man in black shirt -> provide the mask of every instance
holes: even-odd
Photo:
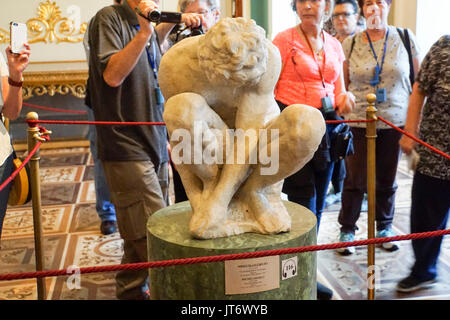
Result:
[[[158,1],[142,0],[123,0],[121,4],[102,8],[92,20],[89,27],[89,72],[88,89],[90,93],[90,103],[97,121],[141,122],[163,122],[162,116],[164,100],[160,92],[158,82],[158,70],[161,57],[160,45],[175,24],[162,23],[155,28],[144,16],[158,8]],[[149,126],[97,125],[97,139],[98,155],[103,165],[112,201],[116,209],[117,222],[124,246],[123,264],[147,261],[146,223],[149,216],[168,204],[168,171],[167,132],[165,126]],[[119,299],[148,299],[148,270],[139,271],[120,271],[116,277],[116,294]],[[182,14],[182,22],[193,27],[200,25],[201,16],[193,14]],[[143,15],[136,14],[136,7]]]

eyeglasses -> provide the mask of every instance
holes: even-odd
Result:
[[[194,12],[194,13],[202,15],[203,17],[207,17],[210,14],[216,11],[216,8],[212,8],[210,9],[203,10],[196,12]]]
[[[320,0],[297,0],[297,2],[301,3],[305,3],[309,1],[309,2],[316,3],[320,2]]]
[[[338,19],[339,17],[348,18],[356,13],[342,12],[344,13],[337,13],[332,15],[333,20],[334,19]]]
[[[375,4],[380,5],[388,4],[387,3],[387,1],[383,0],[365,0],[365,3],[364,1],[363,6],[370,6]]]

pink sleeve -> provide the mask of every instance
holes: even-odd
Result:
[[[280,52],[282,62],[284,65],[288,51],[288,43],[286,35],[286,32],[281,32],[274,38],[273,43],[279,50]]]
[[[343,50],[342,45],[336,38],[328,34],[327,33],[328,38],[327,40],[332,42],[332,45],[334,53],[336,56],[339,62],[342,63],[346,60],[345,55]]]

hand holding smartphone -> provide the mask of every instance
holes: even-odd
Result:
[[[24,50],[26,49],[25,45],[27,42],[27,25],[23,23],[14,22],[10,22],[10,44],[12,53],[19,54]]]

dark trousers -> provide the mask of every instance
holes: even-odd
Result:
[[[313,159],[308,162],[302,169],[285,179],[282,191],[287,194],[288,200],[301,205],[309,209],[316,215],[317,221],[317,233],[319,230],[321,216],[324,209],[327,191],[331,180],[335,163],[330,160],[330,141],[329,137],[331,133],[336,126],[335,124],[326,124],[326,134],[323,138],[321,144],[315,154]],[[277,101],[281,111],[285,109],[287,105]],[[338,120],[336,119],[328,119],[331,120]]]
[[[416,173],[414,177],[412,189],[411,216],[411,233],[417,233],[441,230],[445,230],[450,210],[450,181],[439,179],[418,173]],[[424,239],[412,240],[412,245],[416,260],[411,273],[415,277],[423,281],[430,280],[436,278],[437,274],[436,266],[441,247],[442,237],[433,237]]]
[[[395,179],[400,153],[400,148],[398,142],[401,137],[401,133],[393,129],[377,129],[376,150],[376,214],[377,230],[381,230],[391,226],[394,214],[395,196],[397,185]],[[351,128],[352,132],[354,136],[353,141],[355,154],[351,156],[346,157],[346,168],[347,174],[344,184],[344,189],[342,195],[342,207],[338,218],[342,232],[353,233],[357,230],[356,223],[359,218],[364,194],[367,190],[367,165],[366,128]]]
[[[342,192],[343,188],[344,180],[346,175],[345,160],[343,159],[341,160],[335,161],[331,180],[335,195],[336,194]]]
[[[190,200],[188,198],[185,190],[180,176],[178,172],[175,168],[173,164],[172,166],[173,171],[172,169],[174,187],[175,203],[177,203]]]

